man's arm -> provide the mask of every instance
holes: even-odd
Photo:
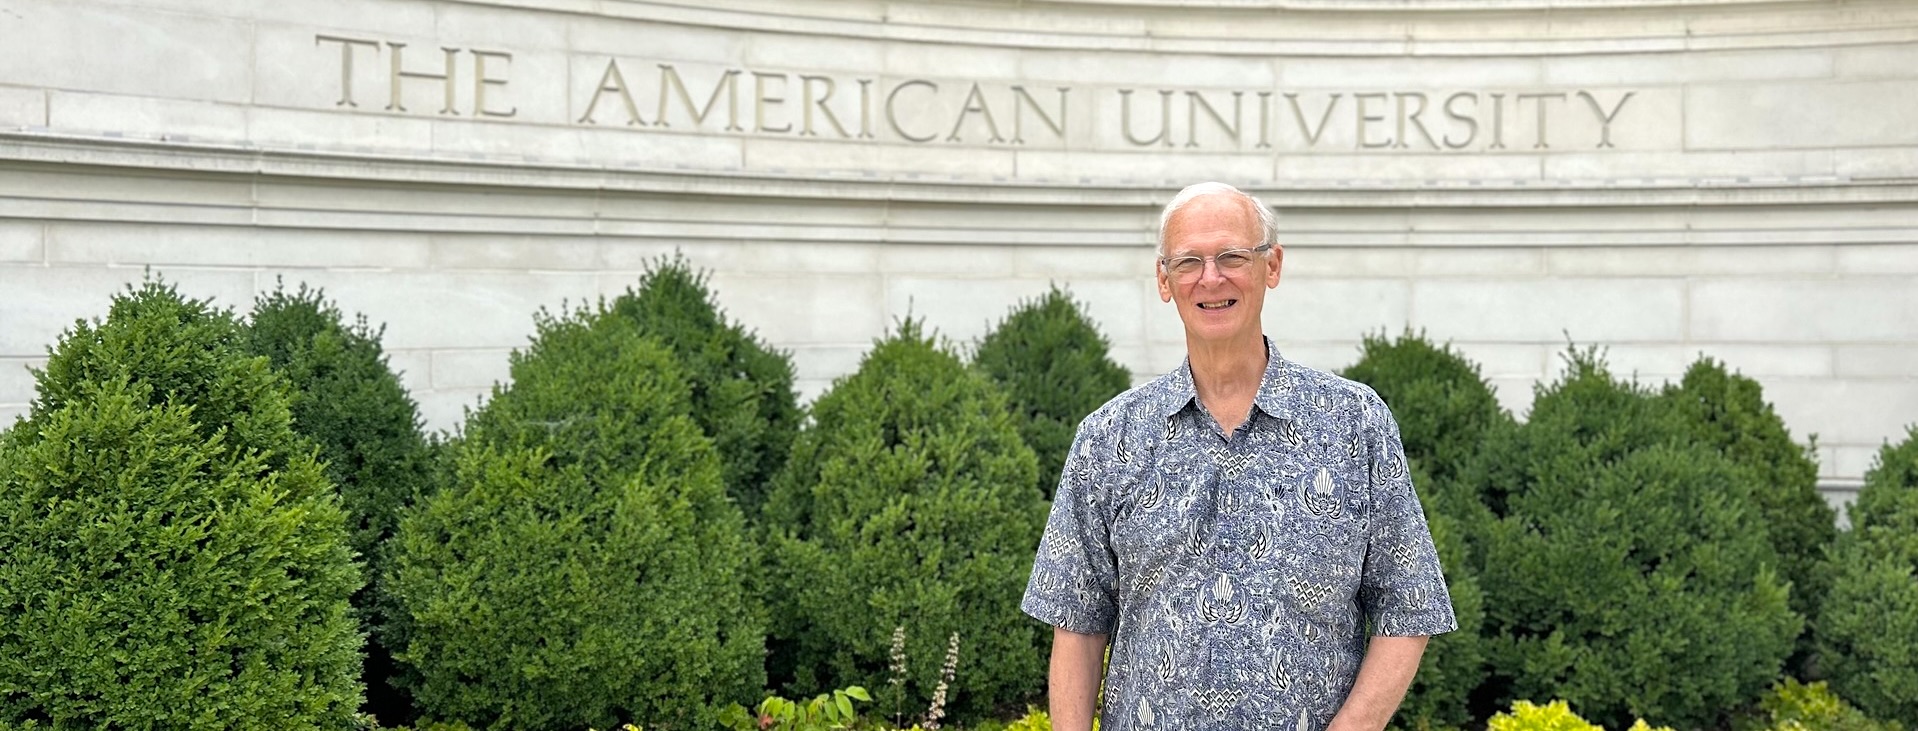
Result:
[[[1362,662],[1357,678],[1343,705],[1326,731],[1382,731],[1395,713],[1413,679],[1429,637],[1373,636]],[[1058,654],[1055,648],[1055,669]]]
[[[1093,716],[1103,673],[1104,654],[1108,639],[1107,634],[1081,634],[1055,626],[1049,673],[1049,712],[1054,731],[1091,731]]]

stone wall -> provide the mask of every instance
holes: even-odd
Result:
[[[26,369],[74,318],[101,315],[109,294],[150,267],[189,291],[241,309],[280,278],[311,283],[388,328],[386,343],[435,428],[448,428],[505,373],[507,351],[525,342],[535,308],[620,292],[652,258],[678,249],[706,268],[730,312],[794,354],[808,398],[854,367],[871,339],[910,313],[964,344],[1021,299],[1062,281],[1087,303],[1139,379],[1177,365],[1184,349],[1176,316],[1151,286],[1151,232],[1157,208],[1184,183],[1216,178],[1255,190],[1280,211],[1288,264],[1266,324],[1287,354],[1322,368],[1349,363],[1361,333],[1417,327],[1482,361],[1507,405],[1522,413],[1534,382],[1554,376],[1568,342],[1606,346],[1614,365],[1652,382],[1674,377],[1703,352],[1760,379],[1800,439],[1816,432],[1825,478],[1837,495],[1857,483],[1878,444],[1918,418],[1918,4],[1894,1],[1462,0],[1408,10],[1342,0],[996,3],[714,0],[695,6],[637,0],[0,0],[0,297],[0,419],[23,410],[33,391]]]

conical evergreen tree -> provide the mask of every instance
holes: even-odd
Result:
[[[1753,474],[1757,506],[1780,562],[1779,576],[1791,584],[1791,607],[1807,619],[1819,616],[1819,604],[1831,589],[1831,578],[1826,556],[1836,537],[1836,514],[1817,489],[1817,467],[1811,447],[1795,444],[1783,420],[1764,399],[1759,382],[1729,371],[1724,364],[1704,357],[1690,366],[1680,383],[1666,386],[1661,397],[1682,416],[1697,440]],[[1793,667],[1801,672],[1811,660],[1815,631],[1801,634]]]
[[[960,635],[958,665],[948,707],[961,722],[977,719],[1004,703],[1028,700],[1042,690],[1044,660],[1041,627],[1018,609],[1047,513],[1034,484],[1036,465],[998,388],[908,322],[873,347],[856,372],[840,379],[813,405],[813,426],[802,433],[766,507],[774,615],[774,675],[802,694],[859,684],[881,695],[877,708],[925,709],[940,679],[940,664],[952,633]],[[887,683],[891,635],[904,626],[911,672],[899,694]]]
[[[725,497],[714,447],[691,417],[689,387],[671,353],[628,320],[600,307],[538,318],[535,342],[512,357],[512,384],[495,388],[491,401],[469,415],[464,435],[450,445],[457,474],[401,522],[391,574],[384,579],[402,611],[395,618],[396,657],[410,670],[404,678],[424,716],[499,729],[572,729],[635,722],[649,729],[700,729],[721,706],[748,701],[764,686],[764,614],[754,580],[758,557],[738,508]]]
[[[389,683],[394,670],[390,654],[380,639],[388,610],[381,601],[377,583],[386,566],[385,543],[396,531],[401,511],[431,487],[431,446],[422,432],[418,408],[389,366],[381,345],[381,333],[361,317],[349,326],[340,311],[318,290],[303,286],[290,292],[282,286],[256,300],[247,329],[249,351],[268,358],[275,370],[291,385],[290,406],[295,430],[315,443],[328,477],[337,485],[352,534],[352,545],[365,567],[366,586],[352,599],[368,638],[365,683],[368,693],[367,709],[386,724],[410,723],[410,702]]]
[[[1005,390],[1014,411],[1021,416],[1020,432],[1039,460],[1038,486],[1049,500],[1056,490],[1079,421],[1130,386],[1129,372],[1109,358],[1109,343],[1070,295],[1055,285],[1046,295],[1021,303],[992,331],[979,342],[972,363]]]
[[[729,322],[709,290],[704,274],[696,271],[685,258],[675,257],[654,262],[637,285],[612,301],[611,310],[639,325],[642,332],[667,346],[682,366],[690,387],[693,417],[718,448],[726,489],[751,516],[756,512],[774,475],[786,459],[798,427],[800,412],[793,388],[794,368],[789,356],[767,345],[740,324]]]
[[[1454,484],[1463,465],[1469,463],[1489,433],[1515,427],[1514,419],[1500,407],[1478,366],[1450,347],[1432,344],[1423,334],[1408,332],[1389,340],[1381,335],[1368,335],[1363,340],[1361,358],[1341,374],[1372,387],[1393,411],[1440,558],[1459,629],[1432,639],[1397,717],[1411,727],[1460,727],[1472,720],[1471,697],[1487,675],[1484,632],[1484,595],[1469,557],[1467,534],[1483,529],[1490,517],[1472,486]]]
[[[1902,442],[1882,448],[1850,513],[1852,526],[1838,541],[1833,560],[1837,570],[1831,593],[1825,601],[1818,634],[1821,664],[1830,677],[1832,688],[1873,717],[1885,719],[1918,719],[1918,427],[1913,427]]]
[[[150,282],[116,297],[105,321],[76,324],[52,351],[29,416],[0,442],[0,588],[0,725],[38,719],[59,727],[220,729],[245,727],[348,728],[361,701],[359,635],[348,599],[361,584],[334,489],[290,424],[287,388],[262,359],[244,353],[244,331],[229,313],[180,296],[171,286]]]
[[[1613,380],[1594,353],[1574,353],[1562,380],[1539,389],[1529,420],[1517,429],[1495,431],[1459,481],[1485,487],[1486,503],[1498,518],[1474,539],[1482,545],[1480,572],[1494,672],[1489,687],[1505,696],[1494,701],[1551,697],[1564,699],[1607,726],[1628,724],[1633,717],[1654,718],[1677,727],[1715,727],[1777,677],[1804,622],[1788,605],[1788,588],[1775,572],[1778,562],[1760,512],[1752,473],[1698,442],[1683,418],[1645,387]]]

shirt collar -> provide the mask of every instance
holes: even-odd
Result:
[[[1267,364],[1253,403],[1258,409],[1275,418],[1286,419],[1291,418],[1290,397],[1293,393],[1290,363],[1282,357],[1270,337],[1264,337],[1267,351]],[[1188,357],[1172,375],[1168,388],[1168,397],[1162,405],[1162,415],[1169,418],[1196,400],[1197,395]]]

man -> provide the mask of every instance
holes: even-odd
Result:
[[[1055,627],[1050,672],[1050,710],[1057,731],[1088,731],[1099,693],[1105,650],[1112,650],[1103,677],[1104,731],[1252,729],[1295,731],[1380,731],[1389,721],[1414,676],[1428,636],[1457,628],[1424,515],[1412,488],[1395,421],[1375,392],[1362,385],[1282,359],[1260,327],[1264,293],[1279,283],[1283,257],[1272,212],[1256,199],[1222,183],[1201,183],[1179,193],[1160,215],[1157,281],[1161,300],[1175,303],[1185,329],[1188,357],[1181,368],[1115,398],[1082,422],[1068,458],[1023,604],[1025,612]]]

